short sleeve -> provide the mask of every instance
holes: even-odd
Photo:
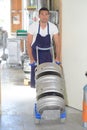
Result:
[[[37,22],[33,22],[35,23],[32,23],[29,27],[28,33],[33,34],[31,35],[36,35],[38,32],[38,27],[39,23]]]
[[[57,27],[58,26],[54,25],[53,30],[53,35],[58,33],[59,32]]]
[[[51,36],[52,35],[57,34],[59,32],[58,27],[54,24],[49,22],[50,27],[49,28]]]
[[[34,32],[34,24],[31,24],[29,27],[28,33],[32,34],[33,36]]]

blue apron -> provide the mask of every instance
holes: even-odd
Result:
[[[35,61],[37,62],[38,58],[37,60],[36,47],[37,46],[41,48],[49,48],[51,45],[51,40],[49,32],[49,24],[47,24],[47,30],[48,34],[46,36],[42,36],[39,34],[40,32],[40,25],[39,23],[38,33],[38,35],[37,33],[36,39],[32,46],[32,53]],[[52,62],[52,57],[50,51],[51,50],[38,50],[39,64],[46,62]],[[35,87],[35,67],[37,66],[31,66],[31,87],[35,88],[33,87]]]

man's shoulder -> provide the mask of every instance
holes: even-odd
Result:
[[[39,23],[37,22],[33,22],[29,27],[28,33],[29,31],[32,35],[34,32],[37,32]]]
[[[57,26],[53,23],[49,21],[48,24],[49,22],[49,26],[54,27],[55,27]]]
[[[54,23],[50,22],[49,23],[49,28],[50,32],[56,33],[54,32],[58,33],[58,28]]]
[[[58,28],[54,23],[50,22],[49,23],[49,28],[53,30],[58,29]]]

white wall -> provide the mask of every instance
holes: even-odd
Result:
[[[1,6],[0,11],[0,28],[1,26],[4,30],[8,31],[9,34],[10,32],[10,21],[11,23],[10,16],[10,0],[6,1],[8,0],[1,0],[0,3],[0,8]]]
[[[62,0],[62,36],[62,57],[64,72],[65,76],[66,88],[67,93],[68,105],[78,109],[82,110],[83,91],[84,84],[85,85],[87,82],[87,78],[85,77],[85,73],[87,70],[87,0]]]

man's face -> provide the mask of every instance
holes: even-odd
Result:
[[[39,15],[40,21],[43,23],[47,23],[49,18],[49,12],[47,11],[42,10]]]

